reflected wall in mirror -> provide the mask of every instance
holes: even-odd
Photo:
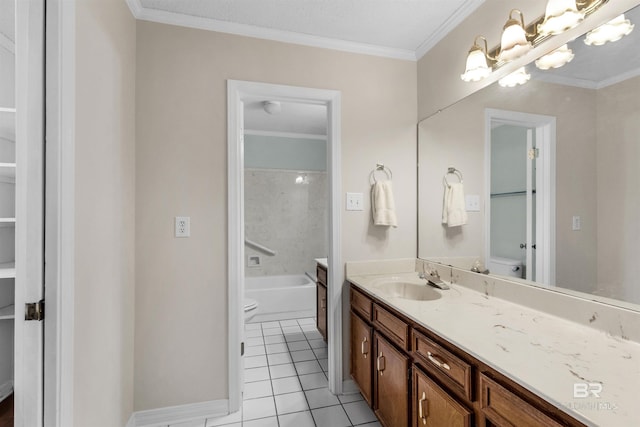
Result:
[[[419,169],[419,257],[443,262],[467,269],[478,259],[493,272],[604,297],[640,304],[640,263],[637,258],[640,240],[640,178],[638,174],[640,157],[640,29],[615,42],[599,46],[587,46],[581,37],[568,44],[576,56],[571,62],[556,70],[540,71],[529,63],[530,81],[521,86],[506,88],[494,84],[479,91],[420,123],[418,131]],[[448,227],[442,223],[444,185],[443,176],[451,166],[463,172],[465,196],[479,196],[479,211],[467,210],[467,224],[460,227]],[[524,116],[550,119],[547,129],[535,123],[526,126],[517,121]],[[640,23],[640,6],[625,14],[633,22]],[[545,147],[538,145],[546,134],[549,138]]]

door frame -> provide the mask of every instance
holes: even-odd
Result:
[[[556,178],[556,117],[550,116],[487,108],[485,112],[485,250],[486,265],[490,258],[491,205],[490,201],[491,185],[491,121],[497,121],[512,125],[532,128],[536,128],[536,145],[539,149],[540,154],[536,162],[537,169],[541,172],[542,180],[538,180],[537,188],[541,191],[543,197],[536,197],[537,210],[541,215],[536,215],[537,247],[543,249],[536,256],[536,263],[542,263],[542,274],[537,283],[544,286],[555,286],[556,280]]]
[[[244,290],[244,190],[243,186],[244,152],[241,142],[243,125],[242,120],[243,115],[242,106],[245,98],[257,96],[276,101],[306,103],[327,106],[328,130],[327,134],[329,191],[329,237],[327,295],[330,312],[327,319],[328,325],[328,376],[329,390],[335,394],[341,394],[343,386],[342,341],[341,214],[341,139],[341,91],[272,84],[244,81],[228,80],[227,84],[228,214],[228,360],[229,412],[239,411],[241,401],[241,340],[244,324],[243,298]]]

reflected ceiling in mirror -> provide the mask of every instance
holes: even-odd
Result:
[[[552,240],[550,247],[551,286],[640,305],[640,264],[637,260],[637,245],[640,240],[640,192],[637,173],[640,156],[640,29],[636,29],[618,41],[600,46],[587,46],[583,36],[567,44],[575,56],[572,61],[560,68],[545,71],[537,69],[533,63],[526,66],[532,78],[522,86],[507,88],[493,84],[419,123],[419,245],[418,256],[470,270],[476,260],[497,272],[496,254],[488,243],[491,227],[491,163],[489,159],[492,130],[509,123],[490,121],[487,110],[496,110],[516,114],[524,113],[551,118],[555,125],[550,128],[555,143],[552,147],[549,175],[554,183],[548,190],[555,206],[550,214],[555,224],[548,234]],[[445,207],[443,178],[450,166],[463,172],[467,208],[479,200],[478,209],[468,209],[466,225],[449,228],[442,220]],[[510,257],[522,264],[521,277],[526,277],[527,265],[526,248],[513,247]],[[513,212],[502,217],[499,222],[527,222]],[[640,6],[624,15],[633,22],[640,23]],[[542,188],[537,188],[531,199],[542,198]],[[523,150],[521,156],[531,156],[530,150]],[[534,162],[534,169],[544,167]],[[541,253],[532,256],[542,259]]]

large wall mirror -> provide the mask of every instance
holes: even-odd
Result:
[[[418,130],[419,172],[419,257],[469,269],[478,261],[490,272],[532,284],[582,293],[640,311],[640,187],[640,25],[640,5],[625,13],[625,18],[636,24],[635,30],[617,41],[598,46],[585,44],[583,35],[567,44],[574,54],[573,60],[560,68],[542,72],[532,62],[526,68],[531,77],[525,84],[514,87],[503,87],[496,83],[477,92],[419,123]],[[444,195],[447,184],[463,180],[466,225],[449,226],[443,222]]]

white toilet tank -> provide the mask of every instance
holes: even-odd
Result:
[[[523,266],[521,261],[507,258],[495,257],[491,257],[488,268],[491,274],[495,274],[514,277],[522,278]]]

